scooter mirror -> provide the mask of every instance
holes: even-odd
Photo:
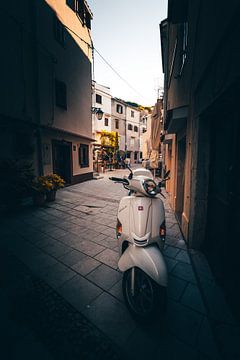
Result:
[[[170,171],[169,169],[164,176],[164,179],[167,179],[169,177]]]
[[[130,181],[133,177],[133,173],[132,170],[128,164],[126,164],[126,168],[130,171],[130,173],[128,177],[129,180],[130,178]]]

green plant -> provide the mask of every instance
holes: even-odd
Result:
[[[54,174],[50,174],[46,175],[47,182],[50,182],[52,185],[52,189],[50,190],[57,190],[64,187],[65,183],[64,179],[59,176],[58,174],[52,173]]]
[[[55,174],[48,174],[48,175],[36,177],[38,178],[32,182],[32,187],[33,191],[40,193],[47,193],[53,190],[57,190],[60,188],[64,187],[65,182],[59,175]]]

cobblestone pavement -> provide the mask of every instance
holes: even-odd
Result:
[[[7,260],[1,273],[6,275],[6,268],[12,269],[9,276],[3,276],[0,289],[3,294],[1,309],[6,318],[9,312],[3,310],[9,306],[9,295],[14,284],[25,284],[26,278],[30,279],[26,286],[17,285],[20,295],[15,295],[15,307],[16,317],[6,319],[6,323],[19,327],[9,338],[17,344],[21,343],[22,352],[31,347],[31,354],[36,353],[32,358],[56,359],[61,358],[68,359],[77,358],[81,359],[102,358],[120,359],[133,358],[143,359],[147,357],[169,359],[239,359],[239,328],[232,316],[219,289],[216,285],[204,257],[199,252],[187,250],[174,214],[165,200],[167,232],[166,246],[164,252],[169,274],[168,302],[165,320],[149,327],[142,327],[131,318],[124,304],[121,288],[122,274],[117,270],[118,252],[115,236],[115,227],[118,202],[126,192],[119,184],[114,184],[108,180],[108,175],[122,176],[124,169],[117,172],[107,173],[102,180],[94,180],[72,186],[59,191],[55,202],[46,204],[43,208],[28,208],[18,215],[4,218],[0,226],[1,252]],[[24,342],[19,342],[18,333],[22,333],[21,328],[25,329],[26,336]],[[14,296],[10,295],[10,304],[14,303]]]

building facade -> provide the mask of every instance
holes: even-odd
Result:
[[[123,100],[112,97],[112,130],[118,132],[120,136],[119,141],[119,149],[122,153],[126,151],[127,151],[127,143],[126,134],[127,130],[126,115],[126,104]]]
[[[127,156],[130,160],[131,163],[136,163],[139,161],[140,157],[140,110],[134,107],[129,105],[126,102],[126,134],[127,152]]]
[[[68,184],[79,182],[92,177],[92,154],[91,93],[91,62],[92,54],[90,33],[92,14],[86,2],[82,1],[64,1],[42,0],[36,3],[24,1],[19,9],[17,1],[2,6],[1,15],[1,31],[6,35],[2,44],[3,55],[0,60],[1,66],[1,86],[5,91],[0,103],[1,131],[1,157],[19,158],[26,159],[33,162],[36,175],[46,174],[51,172],[55,172],[62,176]],[[11,148],[6,151],[7,144],[11,144]]]
[[[240,31],[240,26],[237,20],[240,10],[239,1],[231,1],[231,6],[227,7],[215,0],[208,4],[201,1],[192,2],[185,0],[181,2],[168,0],[168,18],[161,23],[161,36],[163,71],[165,76],[164,112],[165,141],[165,165],[171,169],[171,179],[167,187],[171,197],[171,204],[177,215],[181,228],[189,247],[200,249],[204,251],[217,278],[224,287],[233,305],[239,303],[240,299],[236,297],[236,290],[239,286],[236,269],[238,261],[240,231],[239,226],[240,216],[238,204],[240,199],[239,188],[237,184],[237,174],[239,173],[240,155],[238,136],[240,129],[238,102],[239,98],[240,74],[239,65],[240,55],[235,50]],[[239,307],[234,306],[240,317]]]

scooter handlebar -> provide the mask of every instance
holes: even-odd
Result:
[[[114,177],[110,177],[109,180],[111,180],[115,182],[124,183],[122,184],[128,185],[129,183],[127,179],[120,178]]]

